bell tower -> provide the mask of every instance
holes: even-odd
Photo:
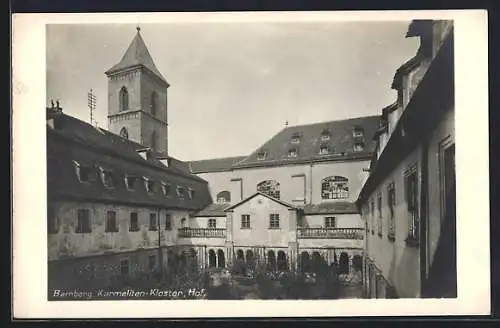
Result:
[[[137,33],[123,56],[121,61],[105,72],[108,79],[108,130],[130,140],[151,148],[157,153],[168,156],[168,124],[167,91],[169,84],[157,68],[149,52],[141,35],[140,28],[137,26]]]

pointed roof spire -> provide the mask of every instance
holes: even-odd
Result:
[[[137,66],[142,66],[146,68],[152,72],[167,84],[169,84],[157,68],[140,33],[141,28],[138,25],[136,28],[137,32],[135,36],[122,58],[120,62],[105,72],[107,76],[108,75],[121,70],[132,67]]]

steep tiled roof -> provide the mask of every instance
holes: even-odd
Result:
[[[212,203],[207,206],[199,212],[193,215],[193,217],[224,217],[226,216],[225,209],[227,209],[230,205],[230,203],[219,204],[217,203]]]
[[[380,116],[369,116],[343,120],[288,127],[282,130],[251,154],[247,156],[231,157],[194,161],[190,161],[191,172],[196,173],[226,171],[239,168],[265,166],[274,166],[292,164],[297,164],[314,161],[325,161],[350,160],[370,157],[376,145],[372,138],[379,128]],[[354,142],[361,142],[365,148],[361,151],[354,152]],[[353,131],[356,128],[363,131],[363,137],[353,137]],[[320,149],[323,145],[328,147],[328,154],[320,154]],[[329,141],[322,141],[321,137],[322,133],[329,133]],[[296,150],[296,157],[288,157],[290,150]],[[259,159],[259,153],[266,152],[266,159]],[[291,142],[294,137],[298,137],[298,143]]]
[[[245,159],[234,165],[234,167],[239,167],[267,165],[278,165],[300,163],[307,161],[342,160],[364,157],[368,157],[374,149],[375,143],[370,139],[379,127],[380,116],[369,116],[343,120],[288,127],[282,130],[258,149]],[[353,151],[355,141],[359,141],[363,143],[364,147],[364,151],[356,152]],[[363,137],[353,138],[353,132],[354,127],[363,130]],[[320,154],[320,146],[327,146],[329,153],[325,155]],[[323,142],[321,139],[322,133],[329,134],[329,140]],[[293,149],[296,150],[296,157],[289,157],[289,151]],[[258,158],[260,152],[267,152],[266,156],[263,160]],[[293,136],[298,136],[299,143],[292,143]]]
[[[309,204],[304,207],[304,214],[308,215],[317,214],[355,214],[360,213],[355,203],[347,202],[325,202],[318,204]]]
[[[239,156],[235,157],[230,157],[210,159],[194,161],[188,162],[192,173],[200,173],[213,172],[226,171],[231,169],[234,164],[246,158],[246,156]]]
[[[64,114],[59,114],[55,119],[55,129],[47,125],[47,182],[49,198],[58,199],[92,200],[99,202],[121,203],[152,206],[178,208],[198,211],[211,202],[207,181],[185,172],[174,165],[165,166],[153,156],[146,159],[137,154],[137,150],[144,146],[122,138],[102,129],[96,128],[82,121]],[[76,173],[74,161],[91,169],[92,182],[80,182]],[[102,183],[99,172],[99,167],[112,171],[113,188],[106,188]],[[133,175],[139,178],[137,186],[134,191],[127,190],[125,183],[125,175]],[[147,192],[143,176],[155,182],[155,192]],[[164,195],[161,186],[162,181],[170,185],[168,197]],[[183,197],[178,197],[176,190],[177,186],[184,187],[181,191]],[[191,200],[189,194],[189,189],[195,191]]]
[[[108,75],[118,71],[133,67],[140,66],[145,67],[152,72],[159,78],[168,84],[166,80],[157,68],[151,56],[139,31],[138,31],[125,53],[120,62],[115,65],[106,72]]]

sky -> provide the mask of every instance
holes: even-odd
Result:
[[[213,22],[193,23],[141,24],[141,34],[157,67],[170,84],[168,91],[169,155],[182,160],[195,160],[220,157],[248,155],[282,129],[287,121],[289,126],[381,114],[381,109],[395,101],[396,93],[390,88],[395,70],[416,53],[419,43],[417,38],[404,38],[410,22],[341,22],[217,23]],[[59,99],[64,112],[85,121],[90,122],[90,113],[87,103],[87,93],[92,88],[98,99],[94,117],[99,127],[107,128],[107,79],[104,72],[119,62],[136,33],[136,25],[124,24],[58,24],[47,26],[47,101]]]

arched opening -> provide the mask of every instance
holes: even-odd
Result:
[[[127,129],[125,127],[122,127],[121,131],[120,129],[120,136],[125,139],[129,139],[129,135]]]
[[[344,274],[348,274],[349,272],[349,257],[347,253],[343,252],[340,254],[339,261],[339,273]]]
[[[128,91],[126,87],[124,86],[120,89],[119,96],[119,107],[120,111],[124,111],[129,109],[129,102]]]
[[[313,271],[317,272],[321,271],[322,268],[324,263],[324,259],[323,258],[319,252],[315,251],[312,255],[312,267]]]
[[[257,191],[277,199],[280,199],[280,183],[274,180],[266,180],[257,184]]]
[[[218,203],[230,203],[231,199],[231,196],[229,191],[225,190],[220,192],[216,195],[216,199]]]
[[[246,255],[246,260],[247,268],[252,269],[254,269],[255,265],[255,261],[254,254],[252,250],[247,250]]]
[[[321,182],[321,195],[322,199],[345,199],[349,198],[349,192],[348,179],[344,177],[340,176],[331,176],[324,178]]]
[[[153,91],[151,96],[150,113],[154,116],[156,116],[157,111],[158,97],[156,92],[154,91]]]
[[[168,250],[167,253],[167,263],[169,271],[174,272],[175,272],[177,265],[174,252],[172,250]]]
[[[217,265],[217,257],[215,251],[212,249],[210,249],[208,254],[209,264],[209,268],[215,268]]]
[[[310,272],[311,268],[309,253],[304,251],[300,254],[300,267],[301,271],[306,272]]]
[[[273,250],[269,250],[267,256],[267,267],[269,271],[273,271],[276,270],[276,258],[275,254]]]
[[[280,250],[277,254],[277,266],[279,271],[287,271],[288,269],[288,265],[287,256],[285,252]]]
[[[187,228],[187,222],[186,218],[182,218],[180,223],[181,225],[181,227],[182,229]]]
[[[352,266],[355,271],[361,271],[362,269],[363,264],[362,257],[359,255],[354,255],[352,259]]]
[[[238,248],[236,256],[237,260],[244,261],[244,254],[243,250],[239,249]]]
[[[185,253],[184,252],[180,252],[182,253],[178,255],[178,261],[177,259],[178,265],[178,267],[182,269],[185,269],[187,264],[187,257]]]
[[[223,250],[221,249],[220,248],[217,252],[218,266],[220,268],[224,268],[225,266],[225,255]]]

